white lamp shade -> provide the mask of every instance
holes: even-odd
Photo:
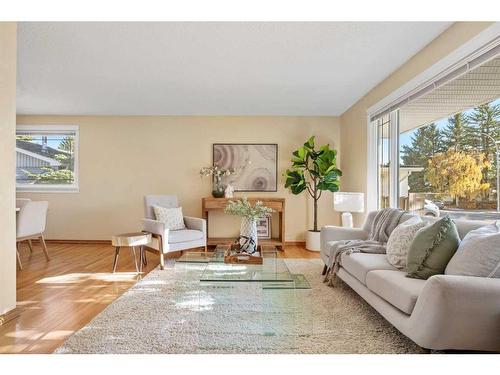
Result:
[[[334,209],[339,212],[364,212],[364,193],[348,192],[335,192],[334,195]]]

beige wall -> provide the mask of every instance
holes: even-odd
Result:
[[[342,189],[352,191],[366,192],[367,160],[367,109],[375,104],[431,66],[491,25],[491,22],[458,22],[453,25],[387,78],[368,93],[341,116],[341,144],[340,153],[342,157],[342,164],[344,175]],[[363,218],[363,214],[354,214],[355,223],[360,225]]]
[[[15,238],[15,148],[16,80],[16,24],[0,22],[0,213],[0,307],[0,315],[16,307],[16,273]]]
[[[331,117],[98,117],[78,117],[18,116],[17,124],[75,124],[80,126],[80,193],[23,193],[18,196],[49,201],[48,227],[46,237],[52,239],[109,239],[112,234],[140,229],[140,220],[143,216],[142,198],[146,194],[177,194],[187,215],[201,216],[201,198],[210,195],[211,185],[208,179],[202,181],[198,174],[200,168],[211,164],[213,143],[278,143],[279,159],[278,163],[279,189],[278,193],[248,193],[248,195],[287,197],[286,241],[303,241],[305,231],[312,226],[311,203],[304,194],[295,197],[284,190],[282,172],[288,167],[291,153],[311,135],[316,135],[319,143],[329,143],[338,149],[340,137],[339,119]],[[235,235],[238,231],[238,219],[224,217],[222,213],[213,219],[210,229],[213,236]],[[330,192],[321,198],[319,224],[338,223],[338,215],[332,210],[332,196]]]

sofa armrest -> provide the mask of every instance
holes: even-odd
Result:
[[[144,231],[147,231],[152,233],[153,234],[159,235],[165,238],[166,240],[168,237],[168,232],[169,230],[165,228],[165,224],[163,222],[155,220],[149,219],[142,219],[142,227]]]
[[[187,228],[190,229],[202,231],[204,233],[206,233],[206,220],[201,218],[192,217],[186,216],[184,216],[184,221]]]
[[[432,349],[449,349],[500,350],[500,288],[500,279],[466,276],[444,275],[435,275],[428,279],[420,294],[411,316],[411,324],[408,328],[412,330],[412,338],[421,346]]]
[[[364,240],[368,238],[368,232],[367,232],[360,228],[348,228],[336,226],[323,226],[321,229],[320,239],[321,243],[321,249],[323,252],[328,250],[327,246],[328,242],[334,241],[347,240]]]

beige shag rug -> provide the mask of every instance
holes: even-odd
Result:
[[[304,274],[310,283],[311,290],[263,290],[258,283],[240,283],[231,288],[219,286],[201,286],[199,281],[204,265],[180,263],[163,271],[157,269],[153,271],[109,306],[86,326],[71,337],[55,353],[423,353],[422,349],[397,331],[345,284],[340,282],[333,288],[323,284],[321,275],[322,265],[321,260],[291,259],[286,261],[292,272]]]

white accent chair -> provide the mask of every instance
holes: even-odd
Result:
[[[45,230],[48,205],[48,201],[32,201],[29,199],[16,199],[16,207],[21,208],[17,215],[16,236],[16,242],[17,260],[19,269],[22,270],[22,265],[19,252],[19,246],[20,242],[27,241],[31,254],[33,250],[31,239],[38,239],[42,246],[43,251],[47,261],[50,260],[43,234]]]
[[[145,217],[142,221],[142,230],[152,233],[153,240],[149,247],[159,251],[160,257],[160,267],[164,270],[164,254],[200,247],[204,247],[205,252],[207,252],[207,245],[206,241],[207,233],[205,219],[192,217],[184,216],[184,222],[187,229],[177,230],[170,230],[166,228],[164,223],[155,219],[153,205],[169,208],[179,207],[177,197],[172,195],[146,195],[144,199]]]

